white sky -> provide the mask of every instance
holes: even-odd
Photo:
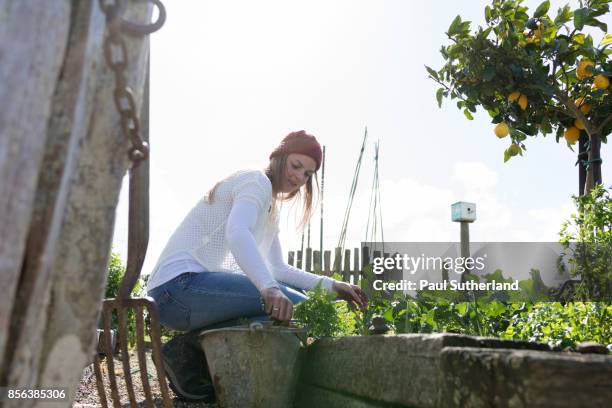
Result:
[[[495,138],[489,116],[481,111],[469,122],[449,99],[440,110],[435,100],[436,83],[427,78],[424,63],[438,70],[443,64],[439,46],[449,44],[444,33],[457,13],[475,26],[484,24],[484,7],[489,1],[314,0],[218,1],[183,0],[165,2],[169,18],[161,31],[152,35],[151,118],[151,227],[149,248],[142,274],[150,272],[171,233],[199,198],[218,180],[241,168],[265,168],[269,153],[289,131],[305,129],[326,146],[324,246],[330,250],[337,242],[365,126],[369,129],[369,142],[361,169],[360,182],[349,225],[347,243],[352,247],[364,239],[373,172],[373,143],[380,138],[380,177],[385,241],[458,241],[459,225],[450,221],[450,205],[456,201],[476,202],[478,219],[470,228],[472,241],[556,241],[560,224],[573,211],[570,196],[577,193],[575,154],[552,136],[527,140],[528,153],[503,164],[503,151],[511,142]],[[127,215],[127,187],[123,185],[112,247],[126,259]],[[296,232],[291,217],[282,217],[281,240],[284,250],[297,249],[301,235]],[[602,145],[604,183],[608,186],[612,177],[611,147]],[[319,248],[319,210],[312,225],[312,247]],[[552,15],[565,1],[552,1]],[[524,1],[533,11],[540,1]],[[598,30],[592,32],[597,43],[604,34]],[[612,26],[610,14],[604,20]]]

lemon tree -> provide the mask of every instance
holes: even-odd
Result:
[[[600,148],[612,131],[612,98],[610,84],[612,73],[611,46],[612,36],[603,20],[609,12],[609,4],[612,0],[593,0],[579,1],[576,9],[566,5],[551,13],[549,0],[541,3],[533,13],[519,0],[494,0],[484,11],[485,25],[472,30],[470,21],[464,21],[457,15],[446,33],[451,43],[440,48],[446,64],[438,71],[426,66],[429,76],[441,85],[436,95],[440,107],[444,98],[454,100],[470,121],[479,106],[488,112],[494,125],[493,133],[501,139],[509,135],[504,154],[505,162],[514,156],[523,155],[529,138],[553,134],[571,149],[577,147],[580,188],[580,195],[590,191],[595,184],[602,184]],[[584,29],[589,26],[599,28],[602,34],[596,38]]]

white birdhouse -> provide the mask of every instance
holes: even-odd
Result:
[[[451,205],[452,213],[452,221],[457,222],[474,222],[476,219],[476,203],[461,202],[457,202]]]

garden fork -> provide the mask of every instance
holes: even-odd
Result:
[[[114,310],[118,317],[118,337],[122,361],[123,375],[131,407],[137,405],[132,378],[129,357],[127,316],[129,309],[134,311],[136,323],[136,342],[140,375],[145,396],[146,407],[154,407],[145,353],[145,336],[144,310],[147,311],[150,321],[150,336],[152,348],[152,358],[155,365],[164,406],[170,408],[171,404],[161,359],[161,334],[158,311],[153,299],[149,297],[132,298],[131,293],[138,280],[148,245],[149,227],[149,160],[141,160],[131,167],[129,173],[129,203],[128,252],[127,267],[117,297],[103,300],[103,320],[102,349],[106,357],[108,380],[114,407],[121,407],[113,356],[111,329],[112,314]],[[103,408],[108,406],[100,363],[99,355],[96,354],[94,364],[99,397]],[[148,75],[147,77],[142,111],[143,137],[148,140]]]
[[[129,154],[132,162],[129,172],[129,202],[128,257],[126,270],[117,297],[104,300],[102,313],[103,327],[101,348],[106,358],[108,380],[113,406],[119,408],[121,404],[113,356],[111,321],[115,311],[118,318],[118,336],[121,352],[123,375],[131,407],[137,406],[129,359],[127,315],[129,311],[134,311],[136,326],[136,341],[139,370],[147,407],[154,407],[148,373],[145,349],[145,332],[144,313],[146,309],[150,322],[150,336],[152,349],[152,358],[155,365],[164,408],[171,408],[171,403],[161,358],[161,332],[158,311],[151,297],[132,298],[131,293],[139,278],[148,245],[149,233],[149,167],[148,152],[149,80],[150,68],[147,63],[147,72],[140,118],[136,116],[134,99],[131,91],[126,84],[125,71],[128,61],[125,52],[116,60],[113,56],[112,47],[120,44],[119,50],[125,50],[122,35],[123,31],[133,35],[147,35],[161,27],[165,19],[165,10],[159,0],[149,0],[158,7],[159,17],[155,23],[147,25],[129,24],[120,19],[121,1],[107,2],[100,0],[100,6],[106,15],[109,31],[105,40],[105,55],[108,64],[115,74],[115,105],[120,115],[123,131],[133,144]],[[108,407],[108,401],[98,352],[94,358],[94,368],[100,402],[103,407]]]

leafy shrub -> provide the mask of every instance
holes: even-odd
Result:
[[[609,192],[599,184],[589,194],[579,197],[573,197],[578,213],[572,214],[570,220],[563,223],[560,233],[560,241],[570,257],[569,262],[569,271],[571,276],[580,278],[579,284],[575,287],[574,300],[589,301],[595,300],[612,301],[612,203]]]

